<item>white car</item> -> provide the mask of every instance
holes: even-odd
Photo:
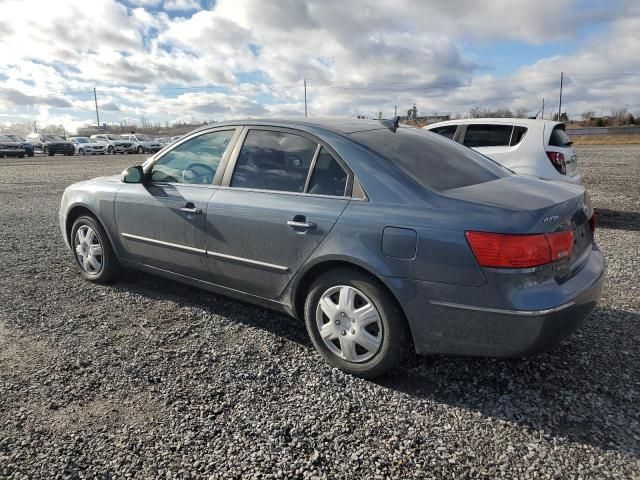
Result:
[[[155,153],[164,147],[160,143],[150,136],[145,134],[129,134],[127,135],[122,135],[122,139],[123,138],[132,142],[137,153],[141,154],[144,153]]]
[[[107,151],[107,145],[101,142],[95,141],[87,137],[70,137],[69,140],[74,144],[75,148],[75,152],[80,155],[92,155],[99,154],[104,155]]]
[[[107,152],[108,154],[123,153],[135,153],[135,148],[132,142],[124,139],[118,135],[112,134],[95,134],[90,137],[93,141],[102,143],[106,144]]]
[[[572,147],[572,143],[565,132],[565,124],[557,121],[514,118],[475,118],[434,123],[423,128],[446,137],[470,147],[515,172],[519,174],[569,182],[575,184],[582,184],[582,177],[578,170],[577,156]]]

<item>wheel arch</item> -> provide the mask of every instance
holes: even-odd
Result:
[[[113,247],[114,244],[109,231],[96,213],[91,208],[84,204],[76,204],[68,210],[65,220],[65,237],[71,246],[71,230],[76,219],[84,215],[94,218],[100,225],[106,233],[110,243]]]
[[[368,276],[374,281],[384,288],[389,293],[396,303],[406,320],[406,316],[403,308],[393,290],[384,280],[374,273],[373,269],[369,266],[353,260],[340,257],[332,257],[316,261],[309,265],[297,275],[292,285],[290,298],[292,311],[295,317],[299,319],[304,319],[304,305],[307,294],[312,284],[319,276],[328,271],[333,269],[344,268],[355,270]]]

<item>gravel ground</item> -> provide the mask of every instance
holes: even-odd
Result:
[[[502,360],[439,356],[408,359],[390,375],[372,383],[329,368],[312,349],[302,324],[286,316],[144,274],[130,273],[114,286],[97,286],[82,280],[64,247],[56,220],[62,188],[84,178],[118,172],[141,159],[133,156],[0,159],[0,478],[406,478],[640,478],[640,222],[640,146],[608,147],[580,147],[581,167],[598,213],[597,239],[610,263],[603,301],[575,335],[547,354],[528,359]]]

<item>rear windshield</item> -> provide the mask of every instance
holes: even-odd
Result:
[[[507,176],[510,172],[493,161],[469,148],[422,129],[400,128],[396,132],[386,129],[364,131],[351,134],[353,139],[397,165],[422,185],[438,191],[441,191],[483,183]]]
[[[568,136],[564,130],[564,125],[556,125],[552,131],[549,141],[550,146],[562,147],[566,147],[572,145],[572,143]]]

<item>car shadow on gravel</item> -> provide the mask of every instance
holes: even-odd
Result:
[[[595,208],[597,226],[605,228],[632,231],[640,231],[640,212],[635,212],[612,210],[605,208]]]
[[[635,343],[640,336],[640,313],[604,308],[597,308],[582,328],[549,352],[537,356],[518,359],[500,359],[442,356],[411,356],[394,373],[375,382],[417,398],[443,403],[513,423],[556,437],[563,437],[574,442],[589,444],[604,450],[612,450],[640,458],[640,391],[637,386],[640,370]]]
[[[150,274],[132,270],[127,272],[127,280],[118,282],[109,287],[117,290],[142,295],[150,299],[159,300],[171,300],[182,305],[205,309],[212,315],[223,315],[233,322],[262,329],[282,338],[312,349],[312,344],[307,334],[304,323],[288,315],[238,300]]]
[[[634,338],[640,337],[640,313],[598,308],[579,331],[548,353],[521,359],[499,359],[449,356],[423,356],[411,355],[391,373],[372,382],[381,386],[401,392],[422,401],[435,401],[520,425],[555,437],[559,437],[640,458],[640,431],[638,407],[640,392],[635,389],[639,368],[634,356]],[[203,309],[212,315],[223,315],[227,320],[264,331],[312,350],[312,345],[307,335],[304,323],[286,315],[149,274],[131,271],[126,280],[116,283],[111,288],[160,301],[172,301],[181,305]],[[601,329],[600,323],[615,319],[629,327],[624,332],[614,328]]]

